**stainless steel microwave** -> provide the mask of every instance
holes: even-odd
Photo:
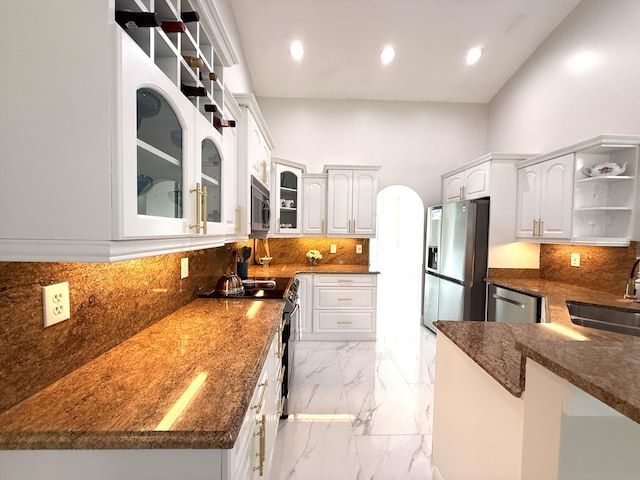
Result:
[[[271,211],[270,210],[270,196],[269,191],[256,177],[252,176],[251,179],[251,233],[249,236],[252,238],[266,238],[269,231]]]

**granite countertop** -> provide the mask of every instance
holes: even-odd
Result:
[[[0,449],[55,449],[232,448],[236,439],[270,346],[281,319],[284,305],[283,300],[197,299],[189,304],[25,400],[0,414]],[[196,378],[203,384],[170,428],[157,430],[161,421]]]
[[[324,273],[329,274],[333,273],[344,274],[379,274],[379,271],[374,270],[368,265],[327,264],[321,264],[314,266],[307,264],[273,264],[268,267],[262,266],[250,266],[248,276],[293,276],[298,273]]]
[[[640,424],[640,338],[583,327],[571,323],[565,301],[571,300],[630,308],[640,310],[640,304],[619,298],[609,294],[560,283],[542,280],[499,278],[487,282],[546,298],[547,324],[518,324],[483,322],[462,322],[440,321],[435,323],[439,331],[450,339],[482,368],[514,396],[520,397],[526,386],[525,370],[526,358],[530,358]]]

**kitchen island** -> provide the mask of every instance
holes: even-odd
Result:
[[[281,320],[284,304],[283,300],[197,299],[189,304],[25,400],[0,414],[0,478],[69,478],[55,468],[72,462],[78,472],[88,467],[92,478],[122,478],[122,472],[130,472],[129,478],[175,478],[179,471],[187,478],[225,478],[214,472],[225,461],[220,451],[234,447]],[[41,462],[41,470],[30,470],[29,466]],[[17,475],[23,466],[30,475]],[[191,397],[185,401],[187,391]]]
[[[542,280],[496,279],[492,283],[544,297],[547,324],[520,324],[473,322],[435,322],[438,329],[434,418],[433,459],[434,470],[440,478],[508,479],[575,478],[631,478],[640,467],[636,452],[640,445],[640,352],[640,338],[581,327],[571,323],[566,306],[566,299],[639,309],[639,305],[604,293]]]

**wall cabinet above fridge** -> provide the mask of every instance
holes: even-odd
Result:
[[[526,161],[521,164],[518,174],[518,189],[516,235],[519,239],[540,242],[556,242],[560,240],[564,243],[608,246],[627,246],[632,239],[640,239],[634,229],[638,198],[637,193],[638,151],[640,136],[620,135],[602,135]]]
[[[489,268],[516,268],[521,260],[512,252],[515,233],[514,228],[516,216],[515,200],[516,192],[517,165],[524,160],[533,156],[532,154],[512,153],[489,153],[446,173],[442,177],[442,184],[443,204],[460,201],[460,194],[466,195],[466,199],[473,199],[485,197],[490,197],[489,262]],[[463,191],[461,188],[465,179],[467,183]]]
[[[1,96],[4,110],[12,113],[12,120],[3,127],[3,148],[12,162],[3,162],[0,174],[7,180],[1,194],[4,205],[9,205],[0,224],[0,261],[112,261],[220,245],[224,243],[226,175],[234,167],[226,162],[222,140],[228,129],[224,117],[224,68],[238,61],[214,7],[199,0],[178,0],[94,2],[72,0],[62,3],[47,3],[39,6],[39,14],[30,21],[29,37],[33,43],[48,46],[31,52],[31,61],[48,74],[46,92],[39,76],[8,76]],[[137,27],[116,21],[116,11],[127,10],[144,14],[150,9],[185,30],[177,34],[162,27]],[[23,25],[15,22],[2,30],[0,37],[6,44],[24,35]],[[11,64],[22,63],[20,49],[10,49],[4,59]],[[199,21],[181,22],[184,12],[199,12]],[[13,4],[6,13],[16,19],[23,10]],[[83,18],[71,28],[61,19]],[[201,189],[205,184],[208,192],[206,209]],[[17,91],[42,92],[38,94],[14,95]]]

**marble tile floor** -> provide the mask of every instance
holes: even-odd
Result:
[[[435,335],[419,324],[419,319],[411,317],[400,325],[395,324],[399,319],[379,311],[377,342],[296,342],[294,378],[290,398],[290,416],[280,422],[274,457],[272,480],[368,480],[431,480],[431,446],[433,391],[435,366]],[[380,321],[380,314],[386,315],[387,321]]]

